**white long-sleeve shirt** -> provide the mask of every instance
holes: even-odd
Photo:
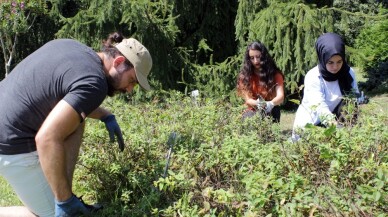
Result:
[[[320,117],[327,115],[331,115],[335,108],[340,103],[342,99],[342,94],[339,85],[338,80],[334,81],[327,81],[323,79],[319,72],[318,65],[309,71],[306,75],[304,81],[304,95],[302,101],[297,110],[295,117],[293,128],[293,138],[295,137],[294,133],[297,128],[304,128],[306,124],[310,123],[315,125],[321,123]],[[354,92],[359,93],[358,89],[357,82],[355,78],[355,74],[352,68],[350,68],[349,73],[353,77],[352,88]]]

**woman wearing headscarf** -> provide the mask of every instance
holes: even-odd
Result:
[[[306,75],[304,81],[304,92],[302,102],[299,106],[295,117],[293,129],[293,139],[296,140],[300,138],[295,131],[299,128],[304,128],[308,124],[324,126],[335,125],[337,124],[337,120],[340,116],[344,96],[350,94],[354,94],[358,95],[359,91],[358,89],[354,71],[347,63],[345,59],[345,45],[342,39],[338,34],[332,33],[325,33],[318,38],[316,42],[315,47],[319,61],[318,65],[311,69]]]

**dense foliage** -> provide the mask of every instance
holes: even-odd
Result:
[[[199,1],[183,0],[166,0],[154,1],[136,0],[132,1],[74,0],[43,1],[39,0],[14,0],[1,4],[0,17],[2,18],[1,39],[10,42],[8,45],[1,45],[3,57],[0,62],[10,69],[30,53],[49,40],[56,38],[73,38],[85,43],[97,50],[101,49],[99,43],[114,31],[119,31],[128,37],[135,37],[142,41],[151,52],[154,62],[151,77],[152,86],[156,89],[172,89],[182,91],[199,89],[209,96],[223,97],[234,90],[235,78],[241,65],[242,53],[248,43],[254,40],[259,40],[265,43],[286,77],[287,94],[299,91],[300,83],[306,71],[316,63],[313,45],[319,34],[329,31],[334,31],[344,35],[352,57],[349,61],[354,65],[361,48],[353,48],[357,37],[373,32],[381,27],[371,27],[386,20],[386,13],[376,0],[355,1],[333,0],[324,1],[306,0],[267,0],[251,1],[203,0]],[[0,77],[4,78],[6,73],[1,68]],[[20,40],[13,40],[13,35],[17,33]],[[15,45],[10,56],[10,45]],[[8,14],[12,14],[12,19],[6,19]],[[10,61],[11,56],[15,59]],[[215,81],[218,75],[219,80]]]
[[[20,35],[26,33],[31,28],[39,14],[44,14],[46,11],[46,5],[44,1],[40,0],[15,0],[9,1],[1,2],[0,7],[0,45],[1,51],[3,58],[5,69],[4,73],[0,73],[0,74],[5,76],[10,72],[13,59],[16,57],[18,50],[16,48]]]
[[[369,25],[363,29],[363,30],[360,34],[356,39],[356,46],[360,51],[362,55],[360,55],[357,61],[357,65],[361,68],[366,69],[377,66],[379,63],[384,62],[388,60],[388,18],[383,20],[375,21],[370,21],[371,25]]]
[[[84,198],[90,201],[98,200],[106,206],[101,216],[314,216],[383,216],[387,213],[388,193],[388,127],[388,116],[384,113],[378,113],[382,106],[373,102],[361,107],[358,124],[352,128],[348,125],[341,129],[312,127],[307,129],[302,140],[296,143],[290,142],[290,131],[286,131],[279,125],[258,117],[242,121],[240,115],[243,108],[224,101],[205,98],[191,98],[178,93],[170,92],[168,97],[141,104],[111,99],[104,104],[114,111],[123,130],[127,148],[120,154],[116,143],[108,144],[106,131],[103,124],[92,120],[88,122],[85,141],[76,173],[75,194],[85,194]],[[168,151],[172,144],[173,150],[167,174],[165,172]],[[172,133],[176,133],[176,138],[168,138]],[[350,106],[348,112],[355,108]]]
[[[356,47],[359,51],[360,55],[356,56],[356,62],[358,66],[366,72],[365,75],[367,81],[360,85],[362,87],[367,90],[379,90],[381,91],[388,90],[388,24],[388,18],[381,20],[373,20],[369,21],[367,26],[363,29],[356,39]],[[386,16],[386,14],[382,13],[382,16]]]
[[[234,30],[233,25],[235,14],[235,1],[190,1],[186,0],[172,1],[112,1],[97,0],[93,1],[74,1],[76,10],[73,16],[63,16],[63,9],[69,6],[69,1],[61,1],[53,7],[59,17],[62,26],[56,37],[66,37],[75,38],[99,50],[101,40],[110,33],[116,31],[122,32],[125,36],[138,38],[150,51],[153,57],[153,82],[153,86],[183,90],[182,80],[193,83],[190,65],[207,63],[210,56],[216,61],[222,61],[235,53]]]
[[[356,1],[340,0],[335,0],[331,6],[336,9],[334,13],[334,20],[338,20],[334,24],[335,28],[339,34],[343,35],[348,46],[353,47],[356,39],[359,35],[363,28],[369,26],[367,25],[364,24],[370,20],[374,20],[374,18],[378,18],[377,14],[379,13],[380,9],[378,1],[374,0],[360,0]]]
[[[104,124],[90,119],[76,174],[74,192],[89,201],[97,200],[106,206],[101,216],[337,216],[383,216],[387,213],[388,195],[387,183],[388,171],[388,116],[373,102],[360,108],[359,122],[355,127],[346,126],[340,129],[311,127],[307,129],[302,140],[297,143],[289,142],[290,132],[266,119],[256,118],[241,122],[242,103],[234,91],[236,76],[241,66],[242,52],[251,40],[263,41],[286,76],[287,94],[300,90],[299,83],[307,69],[317,63],[313,45],[318,35],[327,31],[335,31],[344,34],[352,58],[348,61],[368,72],[369,85],[360,86],[368,90],[387,84],[387,12],[375,4],[379,1],[311,0],[238,0],[175,0],[148,1],[144,0],[118,1],[88,0],[28,1],[16,0],[0,4],[0,40],[8,43],[1,44],[1,64],[11,68],[39,46],[51,39],[65,37],[77,39],[99,51],[101,41],[111,32],[118,31],[129,37],[136,37],[148,47],[155,61],[150,78],[155,91],[147,92],[137,91],[127,97],[123,95],[107,100],[104,105],[114,112],[124,133],[126,148],[123,153],[118,152],[117,144],[108,144]],[[169,168],[166,174],[166,156],[172,143],[174,148]],[[196,99],[187,97],[193,89],[200,89],[200,97]],[[0,78],[5,78],[6,71],[1,67]],[[167,143],[173,132],[176,136]],[[33,3],[39,3],[35,11]]]
[[[325,32],[332,32],[334,28],[333,12],[329,10],[324,10],[300,3],[300,0],[293,3],[281,3],[273,4],[257,13],[254,20],[249,26],[250,30],[249,32],[248,41],[259,40],[266,44],[272,55],[277,62],[278,67],[284,72],[286,79],[286,89],[293,93],[298,89],[299,83],[306,72],[312,67],[317,64],[314,45],[317,37]],[[278,14],[278,16],[273,16],[273,14]]]

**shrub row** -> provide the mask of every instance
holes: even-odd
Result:
[[[388,115],[377,113],[373,102],[361,108],[358,124],[352,127],[346,126],[342,129],[311,127],[307,129],[303,138],[297,143],[291,143],[289,132],[284,135],[279,124],[272,124],[270,120],[255,117],[242,121],[241,117],[242,107],[233,105],[227,102],[200,98],[196,100],[179,93],[171,92],[167,98],[139,104],[115,98],[106,101],[105,105],[115,113],[124,134],[126,145],[124,152],[119,152],[117,143],[107,143],[108,136],[103,123],[89,120],[85,139],[76,173],[75,192],[84,195],[85,200],[102,202],[105,208],[100,216],[339,216],[384,216],[388,211],[388,189],[387,185],[388,169]],[[172,154],[168,165],[167,155],[172,144]]]

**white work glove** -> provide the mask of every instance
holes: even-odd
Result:
[[[265,107],[265,111],[266,113],[270,113],[274,107],[275,106],[273,102],[271,101],[267,101],[264,103],[266,103]]]
[[[330,113],[331,114],[323,114],[319,116],[321,117],[319,117],[321,121],[321,122],[324,126],[328,127],[333,126],[331,125],[337,126],[336,116],[335,115]]]
[[[266,105],[266,101],[262,100],[260,98],[256,100],[256,105],[258,110],[265,110]]]
[[[359,105],[362,104],[367,104],[369,102],[369,98],[365,96],[364,97],[364,93],[362,90],[361,95],[361,96],[357,98],[357,102]]]

